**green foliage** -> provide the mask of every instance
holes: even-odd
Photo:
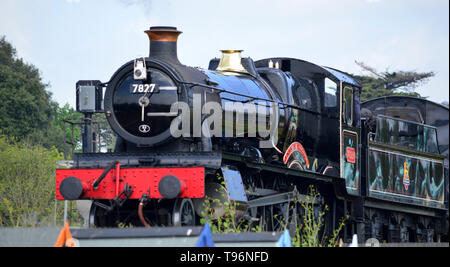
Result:
[[[18,227],[22,227],[44,225],[49,225],[54,220],[55,204],[55,172],[57,161],[62,159],[62,155],[58,152],[56,148],[48,149],[38,145],[32,145],[26,142],[19,142],[0,133],[0,226]],[[62,208],[60,204],[57,208],[57,215],[62,213]]]
[[[113,150],[116,139],[116,135],[115,134],[112,130],[108,122],[104,113],[97,113],[93,115],[93,121],[99,124],[99,128],[97,128],[96,123],[93,127],[93,132],[94,132],[98,135],[100,134],[102,148],[109,149]]]
[[[295,235],[292,240],[292,246],[297,247],[324,247],[322,246],[334,247],[338,245],[338,238],[339,234],[345,225],[346,218],[342,219],[330,238],[324,235],[320,238],[320,234],[324,226],[324,217],[329,208],[326,204],[323,209],[317,209],[317,205],[320,194],[316,191],[312,185],[309,187],[309,193],[307,196],[305,201],[294,200],[294,202],[299,202],[304,211],[302,218],[297,214],[298,217],[294,220],[301,222],[300,226],[296,227],[295,231]]]
[[[2,37],[0,40],[0,98],[2,102],[0,105],[0,129],[2,129],[4,134],[22,139],[37,130],[49,128],[53,113],[51,103],[51,94],[44,89],[48,86],[43,84],[38,70],[32,65],[24,63],[22,59],[17,59],[16,52],[14,48]]]
[[[0,37],[0,99],[2,99],[2,103],[0,103],[0,128],[5,135],[14,136],[18,141],[25,140],[32,143],[37,144],[49,149],[55,147],[60,151],[64,151],[64,134],[67,140],[71,141],[72,137],[71,129],[68,124],[65,134],[62,119],[75,119],[83,117],[67,104],[61,106],[56,102],[52,101],[51,97],[51,93],[46,90],[49,85],[43,83],[38,69],[32,65],[25,63],[22,59],[18,59],[16,52],[12,45],[5,40],[5,37]],[[76,126],[74,130],[74,137],[75,143],[79,143],[81,139],[81,132],[79,126]]]
[[[368,76],[362,76],[354,75],[354,77],[362,87],[361,92],[361,101],[366,101],[368,100],[385,96],[406,96],[419,97],[417,98],[423,97],[419,93],[410,91],[411,92],[405,92],[391,89],[387,89],[384,85],[386,81]]]
[[[205,203],[206,209],[203,213],[200,222],[203,226],[207,221],[211,228],[212,233],[229,233],[246,232],[250,231],[255,232],[260,232],[261,230],[255,227],[250,229],[250,224],[248,224],[246,220],[238,218],[236,212],[237,207],[236,203],[231,201],[227,201],[222,203],[219,199],[213,199],[205,196]],[[224,210],[225,214],[214,220],[214,212],[217,207]]]
[[[131,223],[127,223],[129,224],[123,222],[119,222],[117,227],[121,229],[129,229],[134,227]]]
[[[237,213],[238,207],[236,202],[230,201],[226,201],[222,202],[221,200],[205,196],[205,209],[202,213],[202,217],[200,222],[203,226],[207,221],[211,228],[212,233],[232,233],[252,231],[255,232],[260,232],[261,230],[257,228],[249,228],[252,226],[244,219],[238,218]],[[222,185],[224,190],[221,193],[220,191],[222,199],[227,199],[227,193],[223,177],[219,174],[217,174],[217,178],[218,182]],[[223,210],[223,215],[215,219],[215,213],[219,210]]]
[[[356,62],[356,64],[361,67],[364,71],[369,72],[370,76],[356,75],[352,75],[362,87],[361,100],[366,101],[375,98],[386,96],[390,96],[399,95],[404,96],[423,97],[418,93],[414,90],[421,84],[425,83],[430,78],[434,77],[434,72],[427,72],[421,73],[413,71],[400,71],[388,72],[390,71],[379,72],[374,68],[367,65],[362,62]]]
[[[72,128],[70,124],[66,124],[66,130],[64,133],[64,124],[63,119],[75,122],[81,122],[83,115],[77,112],[68,104],[61,106],[58,103],[51,100],[51,93],[46,90],[49,84],[44,84],[40,76],[39,70],[30,64],[24,63],[22,59],[18,59],[16,52],[12,45],[5,40],[5,37],[0,37],[0,98],[2,101],[0,104],[0,129],[6,135],[15,137],[19,141],[26,140],[31,143],[38,144],[49,149],[55,147],[60,151],[65,151],[67,159],[71,157],[71,145],[65,145],[65,140],[72,142]],[[93,120],[100,122],[100,131],[93,124],[93,132],[100,132],[103,147],[111,148],[114,141],[114,136],[105,118],[104,114],[94,114]],[[73,139],[76,153],[81,151],[81,124],[76,124],[73,130]]]
[[[63,120],[73,121],[81,119],[83,117],[81,113],[79,113],[67,103],[63,106],[61,108],[58,104],[54,105],[54,109],[56,116],[54,122],[53,120],[54,127],[57,131],[62,133],[59,137],[63,139],[59,144],[63,144],[64,140],[64,125],[65,127],[65,137],[66,141],[72,142],[72,129],[71,124],[66,123],[65,126]],[[81,149],[81,129],[78,125],[74,125],[73,130],[73,140],[75,144],[75,149]],[[71,152],[71,146],[67,144],[67,151],[69,156]],[[58,146],[58,151],[64,151],[64,147]]]
[[[333,232],[331,237],[323,236],[324,221],[325,215],[328,210],[327,204],[323,208],[319,204],[320,195],[311,184],[306,200],[302,201],[296,198],[289,204],[292,216],[287,220],[278,218],[274,214],[276,220],[286,229],[292,225],[294,226],[293,237],[291,241],[293,247],[325,247],[323,246],[333,247],[338,246],[338,238],[341,231],[345,227],[345,222],[349,217],[342,218],[338,226]],[[212,233],[260,232],[266,227],[263,225],[254,226],[243,218],[237,218],[236,213],[237,205],[231,201],[226,201],[222,202],[218,199],[214,199],[207,196],[205,198],[205,210],[202,214],[201,224],[204,225],[207,221],[211,228]],[[218,209],[223,210],[225,215],[216,218],[214,214]],[[302,208],[302,216],[298,211],[293,208],[296,206]],[[292,211],[297,211],[292,215]],[[226,193],[224,192],[223,199]]]

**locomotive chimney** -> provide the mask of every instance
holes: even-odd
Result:
[[[179,35],[183,32],[178,31],[176,27],[159,26],[153,27],[144,32],[149,36],[150,42],[150,52],[149,57],[162,60],[172,62],[170,63],[180,64],[180,63],[177,57],[177,42]]]

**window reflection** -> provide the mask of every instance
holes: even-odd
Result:
[[[439,153],[437,139],[436,128],[411,122],[401,120],[378,115],[377,120],[377,125],[375,141],[392,145],[401,146],[413,150],[430,153]]]
[[[316,85],[311,81],[302,79],[297,79],[296,84],[297,85],[293,91],[294,98],[299,106],[305,109],[313,111],[317,111],[318,106],[317,99],[315,96],[317,89]]]
[[[353,119],[353,89],[350,87],[345,87],[344,90],[344,105],[343,103],[344,111],[343,109],[344,117],[344,122],[348,124],[348,125],[352,125]]]
[[[325,78],[325,101],[324,106],[327,107],[336,107],[337,105],[337,84],[331,80],[327,78]]]

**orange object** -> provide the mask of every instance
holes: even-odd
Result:
[[[62,229],[54,245],[54,247],[74,247],[76,246],[73,238],[70,232],[69,225],[69,224],[67,221]]]

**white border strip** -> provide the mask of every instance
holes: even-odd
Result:
[[[408,155],[399,153],[386,150],[376,148],[372,147],[369,147],[369,153],[371,149],[372,150],[382,152],[388,154],[393,154],[413,159],[417,159],[424,160],[432,162],[441,164],[443,167],[444,160],[441,161],[433,159],[427,158],[422,157],[413,155]]]
[[[170,112],[164,113],[166,112],[151,112],[147,113],[147,116],[154,117],[159,117],[157,116],[166,117],[174,117],[178,116],[178,113],[174,112]]]
[[[401,197],[406,198],[412,198],[421,200],[427,202],[434,202],[442,204],[444,203],[444,201],[440,201],[432,199],[424,198],[408,195],[399,194],[385,191],[369,189],[370,192],[375,192],[386,195],[392,195]]]
[[[177,87],[169,86],[165,86],[163,87],[159,87],[159,90],[176,90],[179,88]]]

